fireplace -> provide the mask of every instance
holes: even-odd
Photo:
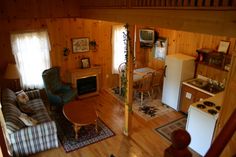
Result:
[[[77,79],[77,87],[78,95],[81,95],[93,92],[96,92],[97,90],[97,77],[95,74],[94,76],[90,76],[82,78]]]
[[[93,67],[84,69],[75,69],[70,71],[70,77],[72,85],[73,88],[77,88],[78,93],[78,97],[81,98],[82,98],[90,96],[99,94],[100,88],[101,67],[99,66],[95,66],[97,67]]]

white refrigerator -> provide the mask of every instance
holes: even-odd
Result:
[[[179,102],[181,91],[181,83],[186,80],[193,78],[194,78],[195,64],[194,60],[196,59],[193,57],[181,54],[174,54],[172,55],[168,55],[166,56],[165,65],[165,69],[164,80],[162,98],[162,103],[167,105],[171,107],[177,111],[179,111]]]

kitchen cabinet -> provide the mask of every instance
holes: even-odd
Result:
[[[197,102],[203,99],[205,99],[211,97],[211,95],[207,94],[196,89],[191,87],[184,84],[182,84],[181,96],[180,103],[180,110],[185,113],[188,113],[189,106],[195,102]]]

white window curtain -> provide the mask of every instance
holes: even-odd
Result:
[[[47,31],[41,31],[37,32],[17,33],[11,34],[11,43],[13,52],[16,62],[18,68],[20,72],[21,77],[20,79],[22,88],[24,89],[28,89],[43,88],[42,72],[46,69],[50,68],[50,55],[49,53],[50,49],[50,45]]]
[[[113,74],[118,73],[118,68],[121,63],[125,62],[125,55],[124,51],[125,49],[124,38],[124,34],[122,33],[126,32],[124,25],[114,25],[112,29],[112,72]]]

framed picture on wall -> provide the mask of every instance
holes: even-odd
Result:
[[[81,60],[81,64],[82,68],[90,68],[90,59],[88,58],[82,58]]]
[[[72,41],[72,47],[73,53],[82,52],[90,51],[89,50],[89,38],[73,38]]]
[[[224,40],[220,41],[218,49],[218,53],[219,52],[227,53],[229,48],[230,42],[228,41],[222,41]]]

